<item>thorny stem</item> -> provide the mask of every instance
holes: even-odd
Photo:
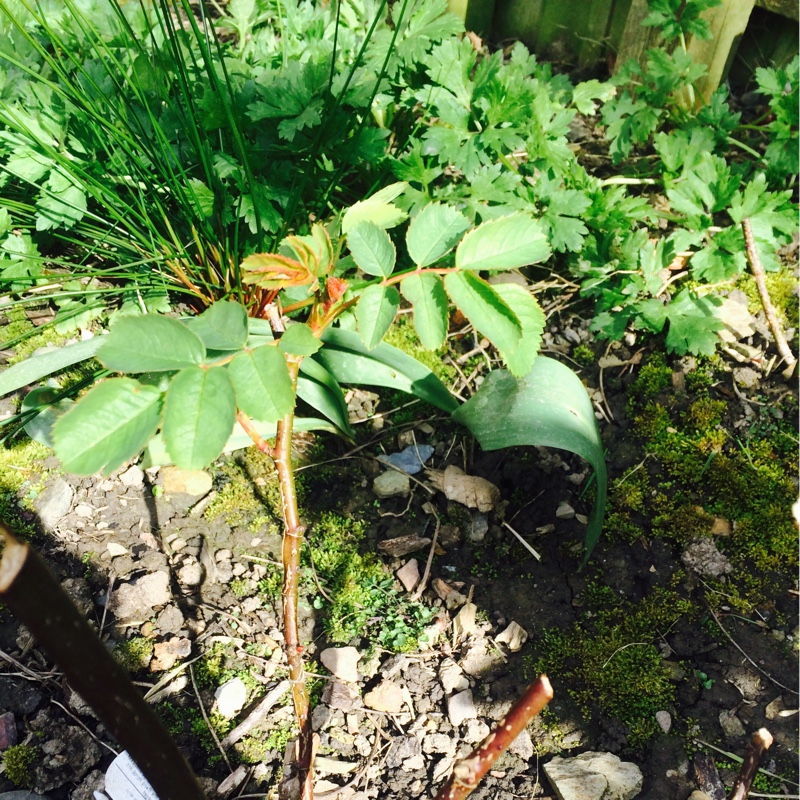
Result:
[[[451,776],[436,796],[436,800],[463,800],[476,788],[479,782],[497,759],[509,746],[530,721],[534,717],[546,706],[553,697],[553,690],[546,675],[541,675],[537,681],[531,685],[484,741],[470,756],[456,763]]]
[[[295,711],[299,729],[297,767],[302,800],[313,800],[313,783],[311,770],[312,752],[312,735],[309,711],[309,698],[305,679],[302,652],[298,631],[298,589],[300,565],[300,553],[305,529],[300,522],[291,453],[294,413],[294,409],[278,422],[276,443],[273,454],[281,494],[284,525],[282,556],[284,572],[282,594],[284,637]],[[288,364],[290,376],[295,390],[299,369],[299,360],[289,359]]]

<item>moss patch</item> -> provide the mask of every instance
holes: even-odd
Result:
[[[38,748],[24,744],[19,744],[9,747],[5,752],[3,758],[4,773],[9,780],[17,786],[24,787],[30,787],[32,783],[31,769],[40,757]]]

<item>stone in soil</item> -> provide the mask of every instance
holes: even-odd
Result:
[[[356,683],[359,679],[357,665],[360,658],[360,653],[355,647],[342,647],[340,648],[327,648],[320,653],[320,661],[333,675],[341,680]]]
[[[144,477],[144,473],[142,469],[136,465],[133,465],[118,476],[123,485],[130,488],[138,488],[143,486]]]
[[[154,658],[150,665],[150,672],[165,671],[171,669],[178,660],[188,657],[191,653],[191,642],[185,638],[173,637],[166,641],[154,644]]]
[[[495,642],[505,644],[510,652],[514,652],[519,651],[527,640],[528,636],[527,632],[517,623],[513,621],[502,632],[495,637]]]
[[[462,691],[469,688],[469,681],[465,676],[460,666],[452,658],[445,658],[441,663],[439,667],[439,679],[442,684],[445,694],[450,694],[455,691]]]
[[[392,469],[377,476],[373,482],[373,491],[379,499],[386,499],[397,496],[404,497],[410,494],[410,480],[407,474]]]
[[[404,694],[400,686],[393,682],[388,680],[384,680],[364,696],[364,704],[368,707],[374,710],[391,714],[396,714],[400,712],[404,704]]]
[[[710,577],[719,577],[733,571],[733,567],[730,561],[718,550],[715,542],[707,537],[700,537],[691,541],[681,555],[681,559],[686,567],[693,570],[700,575]]]
[[[322,702],[327,705],[332,709],[337,709],[346,713],[362,706],[363,704],[358,690],[350,684],[342,682],[341,680],[336,679],[327,683],[322,695]]]
[[[395,574],[402,584],[406,591],[410,592],[414,589],[418,582],[420,577],[419,566],[417,559],[410,559],[407,563],[402,566]]]
[[[544,771],[559,800],[633,800],[642,789],[643,775],[635,764],[621,761],[618,756],[609,753],[587,752],[573,758],[564,758],[556,757],[544,766]]]
[[[247,699],[247,688],[241,678],[236,677],[219,686],[215,692],[215,696],[216,702],[215,706],[218,713],[226,719],[232,719],[239,713],[244,706]]]
[[[477,711],[474,704],[471,690],[465,690],[453,695],[447,699],[447,710],[450,723],[455,727],[459,726],[463,722],[469,719],[473,719],[477,717]]]
[[[29,681],[9,676],[0,675],[0,708],[17,715],[27,715],[33,712],[43,701],[44,695],[35,685]]]
[[[17,729],[15,715],[10,712],[6,712],[0,715],[0,750],[4,750],[17,744]]]
[[[197,497],[207,494],[212,489],[212,477],[207,473],[200,470],[184,470],[174,466],[168,466],[161,469],[160,473],[163,491],[167,494],[179,493]]]
[[[157,572],[142,576],[121,584],[111,596],[109,603],[109,610],[120,620],[148,619],[151,615],[154,609],[164,605],[171,600],[171,594],[169,586],[169,575],[165,572]]]
[[[34,506],[43,527],[46,531],[53,531],[61,519],[69,512],[74,494],[73,487],[62,478],[58,478],[47,486],[34,502]]]

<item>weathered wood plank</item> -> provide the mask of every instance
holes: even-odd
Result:
[[[631,0],[618,4],[614,11],[610,27],[610,42],[611,48],[616,50],[614,69],[618,70],[627,60],[634,59],[643,65],[647,50],[657,45],[660,37],[658,31],[652,27],[646,27],[641,24],[649,13],[647,0]]]
[[[608,36],[611,20],[611,15],[614,5],[614,0],[592,0],[585,9],[580,30],[576,33],[578,41],[577,52],[579,66],[585,66],[603,58],[608,45]]]
[[[544,0],[497,0],[495,8],[494,27],[495,38],[499,41],[507,39],[518,39],[532,49],[536,49],[537,33],[543,7]]]
[[[474,32],[481,36],[488,36],[492,31],[492,25],[495,9],[495,0],[448,0],[449,10],[459,16],[464,22],[466,30]]]
[[[767,10],[785,17],[792,19],[796,21],[800,21],[800,10],[798,6],[797,0],[756,0],[756,5]]]
[[[688,46],[688,52],[696,62],[705,64],[708,70],[705,76],[697,82],[697,88],[703,99],[707,101],[725,77],[734,57],[738,43],[745,30],[756,0],[724,0],[721,5],[710,9],[703,16],[708,21],[713,37],[708,40],[692,40]]]

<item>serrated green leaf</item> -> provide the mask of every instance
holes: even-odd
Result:
[[[515,446],[537,446],[554,447],[574,453],[588,461],[595,470],[597,492],[585,539],[585,563],[600,537],[605,510],[607,487],[607,474],[602,441],[590,400],[580,379],[567,367],[555,360],[540,355],[527,377],[518,380],[506,371],[492,371],[473,397],[453,414],[453,418],[471,431],[483,449],[489,451]]]
[[[113,378],[96,385],[53,425],[52,435],[56,452],[67,472],[84,475],[91,475],[101,471],[108,474],[139,453],[158,429],[162,404],[160,391],[128,378]]]
[[[394,227],[407,218],[407,214],[391,202],[403,192],[408,185],[404,182],[399,182],[386,187],[367,199],[356,203],[347,210],[342,218],[342,233],[346,235],[360,222],[369,221],[385,229]]]
[[[219,456],[232,431],[236,416],[236,403],[233,386],[227,369],[223,367],[201,368],[194,365],[180,371],[173,379],[166,394],[162,434],[167,451],[174,464],[184,469],[201,469]]]
[[[503,357],[515,351],[519,344],[522,334],[522,327],[515,314],[490,285],[472,272],[451,272],[445,276],[445,287],[449,296],[460,310],[480,333],[487,337],[497,348]]]
[[[221,351],[233,351],[241,349],[246,344],[248,333],[248,325],[247,314],[243,306],[238,303],[230,301],[220,301],[213,304],[199,316],[187,319],[185,323],[191,331],[199,337],[207,349]]]
[[[215,197],[214,193],[203,181],[196,178],[192,178],[188,180],[189,188],[189,200],[194,210],[201,219],[205,219],[212,216],[214,212]]]
[[[414,325],[421,342],[426,348],[434,350],[443,344],[447,335],[448,313],[447,298],[442,281],[437,275],[411,273],[401,284],[401,293],[412,304],[414,312]]]
[[[382,342],[373,351],[367,351],[356,332],[339,328],[328,328],[322,338],[326,345],[313,358],[322,364],[340,384],[363,384],[390,388],[409,393],[447,412],[452,412],[459,404],[439,379],[426,367],[415,359],[391,345]]]
[[[368,350],[372,350],[380,343],[395,317],[400,303],[400,294],[393,286],[372,285],[367,287],[361,295],[355,309],[355,314],[358,325],[358,330],[362,340]]]
[[[154,315],[145,315],[138,317],[125,317],[117,321],[103,341],[97,355],[98,360],[107,368],[116,372],[131,373],[170,371],[201,363],[205,356],[205,348],[201,339],[184,324],[173,318]]]
[[[433,263],[450,251],[469,227],[470,223],[464,215],[455,208],[437,203],[431,203],[424,208],[414,217],[406,233],[406,242],[409,255],[417,266],[426,266]]]
[[[669,325],[666,340],[667,351],[683,355],[688,354],[712,356],[715,352],[718,339],[716,332],[724,328],[724,323],[715,315],[715,309],[721,305],[721,300],[715,296],[699,297],[687,289],[683,289],[666,308]]]
[[[282,351],[293,355],[302,356],[309,356],[317,352],[322,345],[319,339],[315,337],[309,326],[303,323],[297,323],[288,326],[286,330],[282,335],[279,341],[279,347]]]
[[[23,426],[26,434],[33,440],[50,448],[54,447],[52,436],[52,428],[59,416],[67,411],[74,405],[74,401],[70,399],[55,400],[63,392],[48,386],[31,390],[24,398],[20,408],[20,413],[31,412],[36,412]]]
[[[543,311],[534,297],[523,287],[515,284],[504,283],[494,285],[495,290],[511,309],[519,320],[522,326],[522,335],[516,348],[503,354],[505,362],[510,372],[518,378],[523,377],[529,373],[539,352],[546,319]]]
[[[236,356],[227,367],[235,389],[237,406],[247,415],[261,421],[276,421],[290,413],[294,405],[294,393],[285,357],[279,349],[271,345],[266,345]]]
[[[393,243],[384,229],[373,222],[363,221],[355,225],[347,235],[347,243],[353,258],[360,269],[371,276],[388,277],[394,269],[396,259],[396,251]]]
[[[60,370],[95,356],[103,343],[105,337],[96,336],[90,339],[61,347],[55,350],[32,356],[6,369],[0,373],[0,397],[37,381]]]
[[[539,262],[549,257],[550,251],[545,231],[541,223],[528,214],[520,212],[484,223],[468,233],[463,239],[456,250],[456,266],[461,269],[472,270],[508,270]]]

